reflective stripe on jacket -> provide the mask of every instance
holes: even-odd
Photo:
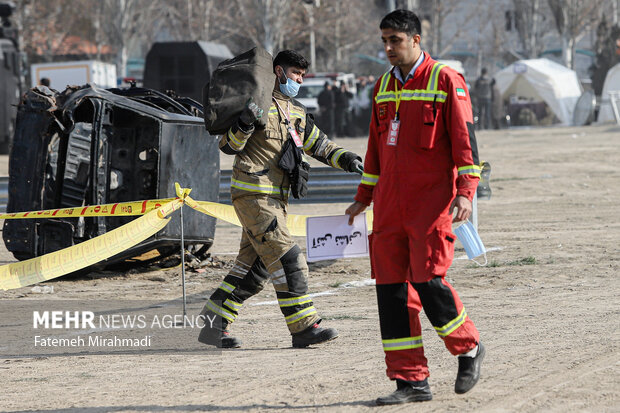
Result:
[[[220,149],[226,153],[235,153],[231,183],[231,193],[232,199],[245,195],[258,194],[265,194],[287,200],[289,190],[289,177],[278,166],[283,146],[288,138],[286,118],[274,101],[267,114],[268,118],[264,129],[254,129],[247,134],[237,126],[233,126],[222,138],[220,142]],[[342,156],[346,151],[331,141],[327,137],[314,123],[312,116],[307,114],[303,105],[274,89],[273,95],[282,110],[289,113],[291,121],[303,142],[303,149],[305,153],[330,166],[343,169]]]

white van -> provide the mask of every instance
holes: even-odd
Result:
[[[308,112],[316,116],[319,114],[318,101],[317,103],[318,96],[324,88],[325,82],[330,82],[333,86],[337,82],[345,82],[349,91],[354,95],[356,94],[357,90],[355,75],[351,73],[333,72],[319,72],[307,74],[304,78],[304,81],[300,88],[299,92],[296,98],[298,100],[305,106]]]
[[[102,88],[113,88],[117,86],[116,65],[93,60],[85,61],[73,61],[35,64],[31,65],[31,86],[34,87],[40,83],[41,78],[48,78],[50,81],[50,87],[59,91],[63,91],[68,85],[75,85],[80,86],[89,83],[93,83]]]
[[[318,96],[324,88],[324,86],[326,79],[311,78],[309,79],[305,79],[300,88],[296,99],[304,105],[309,113],[316,115],[318,114],[318,101],[317,103]]]

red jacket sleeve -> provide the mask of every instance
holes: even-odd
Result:
[[[367,206],[372,202],[373,191],[378,181],[380,173],[380,168],[378,148],[379,148],[378,142],[377,121],[377,115],[375,97],[380,86],[380,77],[375,84],[372,100],[372,111],[367,150],[364,162],[364,170],[360,184],[356,195],[353,199]]]
[[[471,201],[475,193],[480,177],[480,163],[478,157],[478,151],[474,128],[472,108],[469,91],[462,76],[454,71],[444,69],[441,73],[446,85],[448,95],[445,102],[446,112],[446,128],[449,134],[452,148],[452,157],[457,169],[457,176],[456,181],[457,195],[465,196]]]

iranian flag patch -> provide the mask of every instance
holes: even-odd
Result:
[[[459,99],[466,100],[467,100],[467,96],[465,90],[461,88],[456,88],[456,93]]]

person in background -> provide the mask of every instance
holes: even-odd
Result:
[[[368,134],[368,128],[370,121],[370,115],[371,107],[368,89],[372,89],[374,85],[369,84],[367,77],[362,77],[358,79],[357,92],[352,100],[352,121],[350,122],[350,126],[355,136],[362,136]]]
[[[352,136],[351,131],[348,130],[350,110],[350,103],[353,96],[349,91],[345,82],[340,82],[339,87],[335,94],[335,134],[342,137],[347,136]]]
[[[487,74],[487,69],[482,67],[480,76],[476,81],[474,87],[474,92],[476,100],[476,104],[479,120],[480,129],[492,129],[492,99],[493,95],[492,88],[492,79]]]
[[[495,79],[493,77],[492,82],[492,113],[493,129],[499,129],[503,127],[502,119],[505,118],[505,113],[503,100],[499,88]]]
[[[318,96],[317,101],[320,111],[320,124],[322,128],[328,136],[333,135],[334,131],[334,116],[335,96],[330,81],[325,81],[324,88]]]
[[[40,80],[40,85],[45,86],[49,88],[50,86],[50,79],[46,77],[42,77]]]
[[[485,349],[479,338],[479,334],[454,288],[445,278],[453,259],[455,236],[451,229],[452,221],[464,221],[472,214],[472,202],[480,176],[480,169],[470,99],[464,79],[459,73],[433,59],[421,49],[421,24],[416,14],[407,10],[397,10],[384,17],[380,24],[381,36],[386,54],[393,67],[378,80],[374,89],[372,118],[363,175],[354,202],[346,210],[350,223],[374,201],[373,232],[369,238],[371,257],[371,272],[376,284],[381,334],[388,377],[396,382],[396,391],[375,401],[380,406],[433,399],[428,380],[429,372],[424,351],[419,313],[423,309],[437,333],[451,354],[458,356],[458,369],[454,390],[460,394],[470,391],[478,381]]]

